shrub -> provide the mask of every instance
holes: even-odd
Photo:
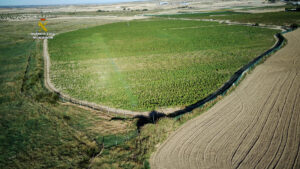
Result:
[[[290,25],[290,28],[292,29],[296,29],[300,26],[298,24],[294,23]]]

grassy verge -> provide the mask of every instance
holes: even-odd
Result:
[[[134,129],[133,123],[129,121],[109,121],[110,115],[84,110],[73,106],[58,104],[56,95],[46,90],[43,86],[43,74],[42,43],[38,41],[33,41],[28,34],[35,29],[36,24],[28,22],[7,22],[0,25],[1,30],[0,51],[0,138],[0,168],[87,168],[91,159],[101,151],[101,145],[97,143],[96,138],[101,137],[110,137],[112,136],[119,137]]]
[[[219,97],[212,102],[208,103],[202,107],[194,110],[193,112],[183,115],[179,118],[163,118],[159,120],[154,124],[151,123],[143,126],[138,137],[131,140],[122,144],[104,149],[104,150],[100,155],[95,158],[91,164],[91,168],[127,168],[129,169],[134,168],[138,169],[143,168],[150,168],[149,163],[149,159],[151,155],[163,141],[167,139],[168,136],[186,122],[200,115],[206,111],[223,97]]]

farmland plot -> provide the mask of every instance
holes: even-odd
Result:
[[[220,24],[213,22],[187,21],[178,20],[150,19],[152,20],[134,21],[110,24],[61,34],[49,41],[49,49],[52,64],[51,71],[51,78],[56,87],[62,91],[76,98],[118,108],[141,111],[154,109],[160,107],[171,107],[189,105],[201,99],[221,86],[236,70],[273,45],[275,41],[273,35],[279,31],[252,27]]]

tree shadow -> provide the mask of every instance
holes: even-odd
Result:
[[[160,118],[165,117],[167,116],[163,113],[153,110],[154,111],[149,112],[148,116],[142,115],[140,115],[134,117],[138,119],[137,124],[138,131],[142,126],[143,126],[149,123],[155,124]]]

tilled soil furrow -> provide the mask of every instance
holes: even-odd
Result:
[[[285,85],[280,91],[279,89],[281,95],[279,95],[274,106],[270,111],[270,115],[271,113],[273,115],[269,117],[267,122],[260,134],[261,137],[257,140],[256,147],[253,148],[252,152],[246,160],[245,158],[245,162],[252,164],[255,164],[255,167],[261,160],[261,159],[265,157],[265,153],[270,149],[271,144],[273,144],[271,148],[276,147],[277,142],[278,143],[274,137],[275,132],[280,121],[280,120],[277,115],[278,115],[278,111],[277,105],[281,102],[279,101],[284,100],[284,97],[279,97],[283,95],[281,93],[287,93],[285,89],[289,89],[290,87],[293,83],[293,79],[288,78],[290,79],[286,80],[288,81],[284,80],[285,84]],[[288,116],[287,119],[289,118]]]
[[[284,146],[281,145],[286,145],[286,143],[287,139],[285,133],[284,135],[285,126],[289,126],[290,118],[287,117],[289,116],[283,116],[282,113],[287,111],[285,110],[288,106],[288,99],[291,92],[290,91],[294,91],[293,90],[289,90],[291,89],[290,87],[288,92],[287,91],[287,96],[281,110],[281,116],[286,117],[285,118],[286,120],[284,122],[279,128],[280,129],[275,131],[277,131],[278,138],[281,134],[280,140],[277,145],[278,145],[276,149],[276,147],[275,144],[272,148],[277,150],[272,154],[274,155],[270,154],[269,156],[265,156],[265,158],[268,157],[272,157],[272,159],[267,161],[271,161],[270,162],[267,166],[267,168],[274,168],[274,163],[277,163],[278,161],[278,160],[282,154],[283,149],[284,151]],[[291,86],[292,85],[295,79],[294,78],[292,82]],[[275,139],[274,139],[275,141],[277,140]],[[279,131],[281,132],[278,132]],[[266,162],[266,159],[265,160]]]
[[[281,126],[283,119],[281,114],[283,111],[284,107],[286,107],[286,105],[287,99],[291,91],[291,87],[289,87],[288,90],[288,92],[281,92],[281,95],[283,95],[283,96],[279,96],[279,98],[285,98],[284,104],[282,105],[279,104],[281,103],[276,104],[277,106],[278,107],[274,109],[276,112],[275,116],[279,116],[279,119],[273,122],[277,123],[276,124],[276,126],[273,130],[272,133],[273,133],[269,142],[268,146],[266,150],[262,152],[262,158],[259,159],[255,166],[255,168],[261,168],[263,167],[259,165],[261,164],[263,165],[262,161],[264,162],[267,160],[272,162],[277,154],[279,150],[280,145],[282,144],[283,136],[281,137],[278,136],[278,132],[276,131],[281,131],[280,133],[282,133],[282,128]],[[288,85],[290,86],[293,84],[294,80],[293,78],[293,81]],[[275,146],[277,143],[278,147],[276,149]],[[284,122],[284,125],[286,125],[286,119]],[[270,162],[267,168],[269,168]],[[280,107],[282,107],[281,111],[280,108]],[[266,131],[264,132],[268,132],[270,131]],[[276,150],[276,152],[273,151]],[[280,138],[279,140],[277,139]],[[267,156],[265,155],[268,154]],[[272,145],[274,146],[271,146]]]
[[[166,140],[151,157],[150,162],[152,168],[163,168],[167,169],[182,168],[221,169],[244,168],[300,168],[299,149],[300,143],[300,80],[299,76],[300,68],[300,50],[299,46],[300,40],[300,30],[293,31],[284,35],[288,41],[287,45],[269,58],[262,64],[256,67],[236,89],[222,100],[205,113],[183,125]]]
[[[235,169],[236,168],[240,168],[239,167],[252,149],[257,141],[259,137],[259,134],[262,130],[269,116],[269,112],[268,114],[262,113],[266,110],[271,109],[273,104],[274,106],[276,99],[274,102],[273,98],[278,98],[273,91],[275,91],[276,87],[278,88],[277,84],[280,82],[280,78],[278,78],[275,84],[274,82],[272,88],[268,93],[267,95],[268,97],[267,98],[261,106],[257,103],[257,107],[260,107],[256,116],[256,120],[254,124],[251,127],[243,138],[240,145],[239,144],[238,148],[242,147],[239,152],[241,153],[236,153],[233,158],[237,157],[233,164]],[[269,105],[269,101],[273,101],[272,105]],[[258,128],[261,127],[261,129]],[[263,116],[260,115],[262,114]]]
[[[296,104],[300,102],[295,102],[299,99],[297,99],[297,94],[295,95],[297,92],[292,93],[296,96],[292,98],[294,98],[295,99],[290,99],[290,103],[294,103],[289,105],[293,105],[287,108],[291,108],[291,110],[287,110],[290,112],[291,116],[291,117],[289,120],[289,122],[287,128],[285,132],[287,140],[283,147],[283,151],[280,155],[279,160],[278,160],[273,168],[292,168],[292,166],[290,166],[286,165],[286,161],[290,161],[289,162],[288,164],[292,164],[291,160],[292,156],[287,156],[287,154],[297,154],[297,152],[293,153],[290,152],[294,152],[295,149],[296,151],[296,145],[297,145],[299,141],[296,136],[297,135],[296,130],[297,126],[297,121],[294,120],[299,118],[295,118],[294,115],[298,116],[300,114],[295,111]]]

